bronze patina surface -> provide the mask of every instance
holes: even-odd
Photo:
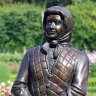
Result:
[[[89,65],[88,58],[86,54],[80,51],[73,47],[72,46],[70,43],[72,31],[72,17],[70,13],[67,9],[57,6],[52,6],[54,7],[47,8],[44,13],[43,26],[44,33],[43,36],[43,43],[33,48],[28,50],[24,56],[17,76],[12,88],[12,92],[14,96],[85,96],[86,94],[88,77],[88,73]]]

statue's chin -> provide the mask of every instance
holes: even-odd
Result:
[[[47,37],[50,39],[55,39],[56,41],[57,35],[58,34],[49,34],[51,35],[47,34]]]

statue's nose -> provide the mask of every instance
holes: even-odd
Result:
[[[55,28],[55,23],[53,22],[52,21],[51,28]]]

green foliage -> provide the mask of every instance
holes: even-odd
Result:
[[[34,6],[34,8],[30,6],[28,8],[28,6],[20,5],[23,7],[16,8],[15,10],[15,6],[11,6],[9,9],[13,8],[11,9],[13,10],[8,10],[4,12],[2,11],[3,9],[1,10],[0,15],[0,34],[1,32],[0,39],[0,52],[7,52],[5,51],[10,52],[14,52],[15,50],[19,52],[22,52],[24,47],[29,48],[34,46],[40,42],[41,40],[42,27],[41,26],[41,11],[38,11],[41,9],[37,10]],[[17,6],[16,7],[21,6],[19,5]],[[18,11],[19,9],[19,13]],[[30,10],[29,8],[30,7]]]
[[[37,7],[34,5],[22,4],[24,5],[18,4],[20,5],[10,5],[10,8],[9,6],[3,7],[0,8],[0,52],[12,52],[16,51],[19,52],[23,52],[24,48],[28,49],[36,45],[40,44],[41,40],[42,42],[41,36],[42,38],[42,27],[41,16],[41,12],[45,9],[42,7]],[[71,11],[73,18],[73,35],[72,42],[75,47],[81,50],[87,50],[91,51],[96,50],[96,46],[95,48],[96,42],[95,43],[96,37],[96,7],[95,9],[96,3],[88,2],[86,3],[81,3],[77,5],[73,5],[66,7]]]
[[[2,5],[10,3],[13,1],[11,0],[0,0],[0,5],[4,6]]]
[[[21,4],[25,3],[34,4],[37,6],[42,6],[40,7],[44,6],[48,7],[58,5],[64,6],[72,4],[73,5],[75,5],[81,3],[92,1],[92,2],[96,2],[96,0],[0,0],[0,7],[1,5],[4,6],[7,4],[14,4],[15,3],[16,4],[21,3]]]
[[[8,62],[19,63],[19,65],[22,59],[23,55],[24,54],[17,53],[13,54],[9,53],[3,54],[5,53],[0,53],[0,62]]]
[[[75,47],[78,47],[76,48],[83,50],[81,49],[85,50],[89,50],[91,51],[96,50],[96,45],[95,47],[96,43],[95,41],[96,39],[96,6],[95,8],[96,4],[96,3],[88,2],[89,3],[84,3],[73,6],[68,6],[68,8],[71,12],[73,17],[73,34],[72,43],[73,43]]]
[[[5,53],[0,53],[0,82],[6,82],[8,80],[14,81],[14,80],[16,77],[16,75],[18,71],[19,67],[23,57],[23,54],[17,53],[13,54],[9,53],[3,54]]]
[[[72,0],[46,0],[46,6],[47,8],[53,6],[58,6],[56,5],[60,6],[64,6],[72,4]]]
[[[0,82],[4,81],[2,82],[4,82],[8,80],[9,80],[9,72],[10,74],[8,67],[7,65],[6,67],[6,64],[0,62]]]
[[[74,5],[86,2],[94,1],[95,3],[95,0],[72,0],[72,4],[76,4]]]
[[[85,96],[96,96],[96,94],[94,93],[87,93],[87,95]]]
[[[88,86],[89,93],[90,92],[96,92],[96,64],[95,64],[91,66],[90,65],[89,73]]]
[[[90,66],[89,74],[89,77],[96,77],[96,64],[92,66]],[[95,81],[96,81],[96,80],[92,80]]]

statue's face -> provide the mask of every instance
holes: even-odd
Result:
[[[61,35],[64,30],[63,21],[60,16],[61,15],[50,15],[47,17],[46,28],[46,34],[49,38],[54,39],[58,39]]]

